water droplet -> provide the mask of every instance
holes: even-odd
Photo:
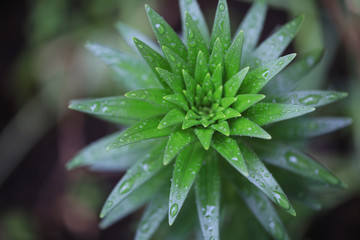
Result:
[[[187,44],[191,47],[195,47],[197,44],[196,40],[190,42]]]
[[[192,30],[190,28],[188,32],[188,36],[191,40],[194,36],[194,34]]]
[[[138,47],[142,49],[143,47],[143,45],[139,44]]]
[[[119,187],[118,194],[121,195],[126,193],[129,192],[134,184],[134,179],[130,179],[126,181]]]
[[[178,212],[178,203],[177,205],[176,203],[172,205],[170,209],[170,215],[173,217],[175,217]]]
[[[224,30],[224,21],[225,20],[221,19],[218,25],[220,32],[223,32]]]
[[[271,231],[277,240],[278,239],[283,239],[284,235],[283,236],[283,232],[279,224],[280,223],[274,222],[276,221],[271,221],[269,225],[271,230]]]
[[[219,9],[220,11],[224,11],[225,9],[225,8],[224,4],[220,4]]]
[[[337,95],[333,93],[330,94],[325,97],[329,100],[336,100],[337,99]]]
[[[258,179],[256,179],[256,181],[259,185],[260,187],[265,188],[265,184],[261,181]]]
[[[277,191],[273,191],[273,196],[274,196],[276,201],[279,205],[285,209],[290,209],[290,204],[285,196],[281,193]]]
[[[284,60],[282,60],[278,62],[277,65],[282,65],[284,62]]]
[[[113,201],[108,201],[106,205],[106,209],[110,209],[113,205]]]
[[[267,70],[263,72],[262,76],[264,79],[268,79],[267,78],[269,74],[269,70]]]
[[[305,170],[309,168],[310,167],[308,162],[305,161],[303,157],[302,157],[296,153],[290,151],[285,153],[285,158],[288,163],[292,166],[298,168],[296,169],[301,169]]]
[[[155,26],[159,34],[161,35],[165,33],[165,28],[160,24],[155,24]]]
[[[238,158],[236,157],[234,157],[230,160],[234,161],[238,161]]]
[[[312,105],[316,104],[320,101],[322,97],[318,95],[310,94],[312,95],[309,95],[303,98],[299,99],[299,102],[305,105]]]

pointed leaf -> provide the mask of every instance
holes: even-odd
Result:
[[[142,56],[150,68],[156,76],[161,85],[166,89],[170,89],[166,82],[162,79],[156,70],[156,68],[160,68],[168,70],[170,70],[170,66],[164,57],[157,52],[151,48],[146,44],[140,40],[136,38],[134,38],[134,42],[139,52]],[[142,73],[140,69],[135,70],[139,73]]]
[[[171,94],[173,95],[168,95],[164,96],[164,99],[173,103],[177,105],[186,111],[190,110],[189,109],[189,106],[187,101],[183,94]]]
[[[236,100],[233,104],[232,107],[240,113],[241,113],[256,103],[260,101],[265,98],[265,95],[259,94],[242,94],[236,96]]]
[[[243,117],[230,121],[230,135],[247,136],[260,138],[267,139],[271,139],[271,136],[263,129],[259,126],[253,122],[244,117]]]
[[[242,51],[243,47],[243,40],[244,36],[243,31],[242,32],[241,30],[232,43],[230,47],[225,55],[224,60],[226,73],[227,79],[231,78],[234,75],[239,72],[240,68]]]
[[[186,17],[185,28],[185,35],[187,43],[188,49],[188,61],[192,71],[196,70],[195,69],[195,66],[196,60],[198,56],[198,52],[201,51],[204,55],[206,62],[208,61],[209,57],[209,51],[205,41],[204,40],[202,36],[200,31],[195,22],[188,12],[185,12]]]
[[[201,143],[206,150],[208,150],[210,146],[211,140],[214,133],[214,130],[210,129],[202,128],[196,128],[194,131],[198,138]]]
[[[142,142],[135,144],[128,145],[121,148],[110,151],[106,150],[106,147],[122,132],[116,132],[92,143],[83,149],[70,161],[66,165],[69,170],[79,167],[86,166],[93,170],[106,171],[124,171],[130,167],[134,164],[144,155],[150,152],[156,145],[158,140],[154,140]]]
[[[298,150],[288,145],[277,142],[271,141],[273,142],[266,142],[266,144],[254,144],[254,148],[259,155],[262,160],[269,164],[271,164],[295,173],[310,179],[328,184],[335,186],[344,187],[345,185],[337,178],[331,173],[322,166],[315,160],[309,156]]]
[[[205,158],[206,151],[203,149],[199,143],[197,143],[182,150],[178,156],[175,163],[172,179],[170,191],[169,206],[169,225],[172,225],[180,210],[185,200],[200,169]]]
[[[165,116],[161,121],[158,126],[159,129],[165,128],[171,126],[182,123],[185,117],[185,113],[181,110],[177,108],[175,108],[173,109],[165,115]]]
[[[207,61],[202,51],[199,51],[197,57],[196,61],[195,74],[194,76],[196,81],[198,84],[202,84],[205,77],[209,72]]]
[[[185,46],[174,30],[172,28],[159,14],[150,7],[147,5],[145,5],[146,10],[150,21],[150,23],[158,41],[161,46],[165,46],[171,49],[172,50],[184,60],[186,60],[187,56],[187,50]]]
[[[183,70],[189,71],[189,67],[186,61],[184,60],[172,50],[169,48],[165,46],[162,47],[164,54],[165,52],[165,56],[169,63],[173,73],[178,74],[176,75],[181,75]]]
[[[213,136],[213,139],[211,143],[211,146],[221,155],[237,170],[242,174],[245,176],[249,175],[246,164],[243,157],[239,147],[237,143],[233,138],[224,136],[225,135],[217,134]]]
[[[156,194],[157,190],[164,186],[170,174],[169,168],[165,168],[156,175],[146,182],[136,190],[120,203],[113,208],[113,210],[108,213],[103,219],[100,224],[100,228],[104,229],[112,225],[138,209],[149,200],[152,196]],[[110,202],[108,208],[112,207]]]
[[[169,128],[159,129],[157,127],[164,116],[158,116],[145,120],[141,121],[135,124],[124,131],[106,148],[109,150],[114,149],[128,144],[146,140],[154,138],[158,138],[162,137],[169,136],[173,129]]]
[[[241,114],[246,117],[250,120],[261,126],[280,121],[300,116],[306,114],[315,110],[315,109],[310,107],[300,106],[288,104],[266,103],[257,103]]]
[[[165,165],[169,164],[174,157],[185,147],[195,140],[195,135],[191,129],[186,130],[182,130],[180,127],[174,129],[174,130],[169,137],[166,148],[165,153],[163,160],[164,165]]]
[[[290,239],[284,226],[281,220],[271,202],[265,194],[264,194],[258,189],[248,182],[241,179],[237,178],[236,186],[238,189],[241,196],[245,202],[248,207],[255,216],[260,223],[269,234],[275,239],[279,239],[288,240]]]
[[[282,53],[287,47],[296,34],[299,29],[304,18],[304,16],[300,15],[293,20],[289,22],[273,34],[263,42],[256,48],[251,57],[249,61],[246,65],[250,65],[251,68],[260,66],[279,57]]]
[[[247,177],[249,181],[262,191],[275,203],[281,207],[289,213],[294,216],[296,215],[295,211],[290,202],[281,188],[272,175],[262,162],[261,162],[257,156],[252,150],[245,146],[242,142],[238,141],[238,145],[242,153],[247,165],[249,173]]]
[[[275,76],[295,58],[296,54],[289,54],[273,61],[269,62],[264,65],[257,68],[247,74],[240,88],[240,93],[257,93]]]
[[[152,236],[159,227],[162,221],[165,219],[168,208],[168,200],[169,190],[163,189],[154,197],[146,208],[143,214],[136,231],[135,240],[150,240]]]
[[[348,118],[340,117],[317,117],[315,118],[307,118],[299,120],[295,119],[290,121],[285,122],[280,126],[273,126],[268,130],[274,137],[286,140],[294,140],[307,138],[311,138],[323,135],[332,132],[350,125],[352,123],[352,119]]]
[[[176,74],[160,68],[156,68],[157,72],[160,74],[161,78],[165,80],[166,82],[170,87],[173,91],[174,93],[183,94],[183,90],[185,89],[184,83],[181,78],[181,77]]]
[[[131,47],[135,52],[139,52],[137,50],[136,44],[135,46],[133,39],[135,37],[139,39],[144,42],[153,49],[158,52],[162,51],[161,50],[158,45],[158,44],[153,41],[153,40],[146,36],[144,34],[128,25],[122,22],[119,22],[115,24],[115,26],[119,34],[120,34],[130,48]]]
[[[227,108],[234,103],[237,99],[234,97],[224,97],[226,98],[222,98],[221,101],[221,106],[225,108]]]
[[[211,36],[211,46],[213,49],[216,40],[219,38],[221,42],[222,46],[222,54],[225,54],[226,51],[229,47],[231,42],[230,21],[229,17],[228,6],[226,0],[219,0],[216,13]]]
[[[312,90],[308,90],[306,91],[298,91],[286,93],[280,97],[272,98],[275,101],[281,103],[289,103],[297,105],[301,105],[315,107],[326,105],[339,100],[345,97],[349,94],[342,92],[330,91]]]
[[[246,14],[244,19],[241,24],[237,30],[237,34],[241,31],[245,32],[244,38],[244,42],[242,58],[243,63],[247,62],[247,60],[250,54],[254,49],[259,39],[263,26],[266,15],[267,5],[265,0],[256,0]]]
[[[182,128],[184,130],[194,126],[202,124],[201,123],[201,121],[200,120],[192,119],[186,119],[183,121]]]
[[[217,131],[225,135],[225,136],[229,136],[230,134],[230,130],[229,125],[227,121],[223,121],[216,124],[213,124],[209,127],[212,127],[210,128]]]
[[[239,112],[232,108],[227,108],[229,109],[226,109],[224,113],[225,117],[223,118],[220,119],[222,120],[226,120],[228,119],[240,117],[242,115]]]
[[[139,119],[143,119],[162,114],[166,113],[168,111],[166,109],[147,102],[131,99],[124,97],[108,97],[104,98],[89,100],[79,100],[71,101],[69,108],[75,110],[95,115],[101,117],[110,117],[114,118],[118,117],[122,118]]]
[[[215,89],[219,89],[217,88],[222,87],[222,82],[223,84],[222,77],[222,64],[220,64],[222,63],[218,64],[214,71],[211,72],[213,72],[212,77],[212,79]]]
[[[224,63],[223,53],[222,44],[219,38],[217,38],[212,49],[212,50],[209,61],[209,68],[212,74],[215,70],[220,64],[222,70]]]
[[[280,95],[287,92],[291,91],[297,88],[301,82],[300,80],[310,72],[316,66],[323,56],[324,50],[316,50],[301,58],[290,65],[285,69],[278,74],[275,78],[266,85],[263,91],[267,95],[274,95],[272,96]]]
[[[225,82],[224,87],[225,97],[235,97],[242,83],[248,72],[249,68],[250,67],[246,67],[234,75],[227,81]]]
[[[158,89],[153,88],[149,89],[141,89],[132,91],[125,94],[126,97],[133,99],[142,100],[151,103],[159,105],[164,108],[169,109],[171,109],[175,107],[175,105],[168,101],[164,100],[164,96],[165,96],[171,93],[170,91],[163,89]]]
[[[216,158],[212,157],[212,158],[206,160],[195,182],[195,187],[196,201],[199,219],[203,235],[205,239],[220,240],[219,236],[220,204],[220,183],[219,170],[218,163]]]
[[[90,51],[96,56],[100,58],[105,64],[109,65],[116,74],[120,83],[125,85],[126,88],[130,90],[134,89],[143,88],[155,88],[161,86],[158,81],[155,74],[151,70],[143,61],[132,56],[110,48],[97,44],[87,43],[86,48]]]
[[[187,15],[186,13],[187,11],[192,18],[194,22],[196,22],[198,28],[207,46],[209,45],[210,39],[209,31],[207,26],[206,21],[196,0],[191,1],[187,0],[180,0],[179,3],[180,7],[180,11],[183,25],[182,28],[184,30],[186,29]],[[185,32],[183,35],[186,36]]]
[[[148,155],[143,155],[140,160],[133,166],[129,169],[118,183],[114,188],[111,193],[107,199],[103,208],[100,215],[105,216],[109,212],[118,204],[122,201],[133,192],[140,186],[147,181],[161,170],[164,166],[162,163],[162,158],[164,154],[165,141],[160,141],[153,149]]]

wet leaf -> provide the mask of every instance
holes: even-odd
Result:
[[[210,157],[212,158],[207,158],[195,182],[195,187],[196,201],[199,219],[204,239],[208,239],[216,240],[220,239],[219,237],[220,207],[220,181],[219,172],[218,161],[216,157]],[[211,155],[207,151],[208,156]]]
[[[107,148],[109,150],[117,148],[124,146],[128,144],[142,141],[154,138],[158,138],[168,136],[172,133],[172,128],[168,128],[160,129],[157,128],[159,124],[163,117],[164,116],[158,116],[145,120],[141,121],[133,125],[124,131],[116,138],[112,142]]]
[[[196,81],[198,84],[202,84],[205,77],[209,72],[207,61],[202,51],[199,51],[197,56],[196,63],[195,72],[194,76]]]
[[[244,117],[241,117],[230,121],[230,133],[231,135],[244,136],[254,137],[266,139],[271,139],[271,136],[263,129],[258,125]]]
[[[173,95],[168,95],[164,96],[164,99],[173,103],[177,105],[181,108],[187,111],[189,110],[189,106],[187,101],[183,94],[171,94]]]
[[[155,11],[150,7],[146,4],[145,7],[147,13],[154,33],[159,42],[160,46],[164,46],[171,49],[173,51],[184,60],[188,59],[187,58],[187,50],[185,46],[177,34],[165,20]]]
[[[231,42],[230,20],[229,17],[228,6],[226,0],[219,0],[218,3],[217,9],[211,35],[211,48],[214,48],[215,44],[215,41],[219,38],[221,43],[222,53],[224,56],[226,51],[230,46]]]
[[[233,138],[229,137],[224,137],[226,136],[219,134],[213,135],[213,139],[211,143],[211,146],[221,155],[237,170],[242,174],[245,176],[248,176],[248,170],[245,162],[239,147],[237,143]]]
[[[348,118],[338,117],[316,117],[314,118],[304,118],[300,120],[296,119],[289,121],[285,122],[280,126],[275,125],[270,128],[269,127],[269,131],[274,137],[286,140],[294,140],[307,138],[311,138],[323,135],[337,130],[348,126],[352,123],[352,119]]]
[[[161,86],[158,81],[155,74],[151,70],[143,61],[132,56],[128,54],[97,44],[91,43],[87,43],[86,48],[90,51],[96,56],[100,58],[105,64],[109,65],[116,75],[118,79],[119,83],[124,84],[127,89],[131,90],[141,88],[155,88]]]
[[[245,77],[246,79],[246,74],[247,74],[249,69],[250,68],[246,67],[234,75],[228,80],[225,82],[224,87],[225,97],[235,97],[244,79]]]
[[[221,68],[222,69],[223,69],[224,63],[223,53],[222,44],[220,40],[220,38],[217,38],[212,49],[212,50],[209,61],[209,68],[212,74],[215,70],[220,64]]]
[[[183,90],[185,89],[184,83],[179,75],[173,73],[166,70],[160,68],[156,68],[156,69],[160,75],[166,82],[170,87],[173,91],[175,93],[179,94],[183,94]]]
[[[227,52],[225,55],[224,60],[226,73],[227,79],[231,78],[233,76],[237,73],[239,72],[240,68],[241,60],[243,45],[243,40],[244,36],[243,31],[240,31],[232,43]]]
[[[199,143],[195,143],[195,144],[187,147],[181,151],[176,160],[174,168],[171,186],[170,190],[169,207],[169,225],[172,225],[176,218],[185,200],[200,169],[205,158],[205,154],[206,152]]]
[[[314,108],[302,106],[286,104],[268,103],[257,103],[248,109],[244,112],[242,114],[250,120],[261,126],[271,123],[296,117],[306,114],[315,110]]]
[[[257,93],[275,76],[295,58],[296,54],[290,54],[279,58],[255,69],[251,71],[246,75],[240,88],[239,93],[248,94],[253,94]]]
[[[241,113],[256,103],[260,101],[265,98],[265,95],[259,94],[242,94],[236,96],[236,100],[233,104],[232,107],[240,113]]]
[[[227,121],[223,121],[216,124],[213,124],[210,126],[212,129],[217,131],[225,135],[225,136],[229,136],[230,134],[230,130],[229,125]]]
[[[133,99],[141,100],[158,105],[159,105],[164,108],[168,109],[172,109],[175,105],[168,101],[164,100],[164,96],[165,96],[171,93],[169,90],[152,88],[150,89],[141,89],[132,91],[125,94],[126,97]]]
[[[101,212],[101,216],[105,216],[109,212],[118,204],[122,201],[127,197],[139,187],[160,171],[165,166],[162,164],[162,160],[164,153],[164,148],[166,143],[167,142],[163,140],[158,142],[154,148],[149,153],[142,156],[140,160],[127,171],[120,181],[116,185],[107,199],[103,208]]]
[[[208,150],[210,146],[212,137],[215,131],[211,129],[201,128],[196,128],[194,131],[198,138],[201,143],[206,150]]]
[[[160,129],[164,128],[178,124],[182,123],[185,118],[185,114],[181,109],[175,108],[174,108],[166,114],[159,124],[158,128]]]
[[[184,60],[171,49],[165,46],[162,47],[164,54],[165,52],[165,56],[169,63],[173,73],[177,75],[181,75],[183,70],[189,71],[190,70],[187,62]]]
[[[185,147],[195,140],[195,135],[193,131],[191,129],[183,130],[179,127],[178,127],[174,129],[174,131],[170,134],[165,151],[165,154],[163,160],[164,165],[165,165],[169,164],[174,157]]]

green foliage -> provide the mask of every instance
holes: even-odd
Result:
[[[299,30],[304,16],[299,16],[282,27],[256,47],[262,29],[267,6],[263,0],[256,1],[237,30],[235,37],[231,41],[230,20],[226,0],[219,0],[211,35],[196,1],[180,0],[184,43],[165,20],[149,6],[145,6],[150,22],[160,47],[153,49],[154,43],[146,37],[126,25],[118,24],[117,28],[131,48],[136,48],[145,61],[130,55],[95,44],[86,45],[92,52],[118,73],[119,78],[134,90],[121,96],[90,100],[73,101],[69,107],[117,123],[133,125],[123,131],[104,138],[84,149],[68,164],[69,168],[87,166],[95,170],[127,170],[108,198],[101,213],[101,227],[107,227],[144,205],[148,203],[136,233],[136,239],[150,239],[167,215],[170,226],[183,210],[191,217],[194,213],[185,209],[184,204],[191,194],[194,184],[197,212],[203,238],[213,240],[220,239],[220,201],[222,192],[232,192],[228,185],[219,186],[225,181],[232,182],[243,200],[265,231],[275,239],[290,239],[273,204],[292,215],[296,215],[289,196],[317,209],[318,204],[309,191],[307,181],[313,181],[323,187],[331,186],[344,187],[343,183],[315,160],[297,148],[293,143],[328,133],[351,124],[351,119],[335,117],[318,117],[296,118],[314,111],[316,108],[344,98],[346,93],[331,91],[294,91],[302,78],[320,61],[323,51],[316,51],[291,64],[297,54],[281,55]],[[273,176],[268,166],[286,170],[284,175]],[[181,231],[185,235],[192,229],[182,230],[174,224],[174,232]],[[284,191],[276,179],[286,183]],[[172,171],[171,187],[167,184]],[[301,176],[297,181],[283,180],[295,178]],[[130,33],[134,39],[134,45],[129,39]],[[168,164],[175,159],[175,165]]]

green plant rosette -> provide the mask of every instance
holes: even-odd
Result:
[[[238,202],[240,197],[266,232],[275,239],[290,239],[277,213],[275,205],[294,216],[296,211],[278,181],[283,181],[289,196],[298,201],[313,208],[318,208],[319,204],[314,197],[310,185],[344,187],[342,182],[311,157],[295,147],[301,141],[337,130],[351,124],[351,119],[339,117],[299,117],[314,111],[318,107],[331,103],[348,95],[342,92],[313,90],[295,91],[303,77],[315,67],[322,57],[322,49],[312,52],[292,63],[296,54],[281,56],[299,29],[304,17],[300,15],[280,28],[264,41],[257,46],[267,9],[266,1],[256,1],[250,9],[233,37],[231,35],[227,1],[219,0],[211,35],[196,0],[179,0],[183,27],[183,40],[156,11],[146,5],[145,7],[159,46],[148,38],[125,24],[119,23],[117,28],[129,46],[138,52],[139,56],[133,55],[96,44],[88,43],[86,47],[114,70],[116,75],[131,91],[122,96],[72,101],[69,107],[117,124],[130,125],[126,130],[113,134],[95,142],[78,153],[68,164],[69,169],[86,166],[93,170],[112,171],[127,171],[112,191],[101,212],[101,227],[106,228],[146,204],[146,208],[138,225],[135,239],[150,239],[168,215],[168,224],[172,225],[179,214],[182,219],[169,230],[170,235],[176,233],[177,239],[188,236],[197,227],[199,239],[220,240],[220,229],[225,229],[222,218],[232,214],[225,210],[231,205],[228,201]],[[235,214],[242,214],[241,206],[235,206]],[[269,170],[269,165],[275,174],[280,173],[275,178]],[[246,229],[248,225],[240,225],[239,231]],[[199,220],[197,224],[194,220],[196,214]],[[190,198],[188,206],[183,202]],[[198,211],[192,210],[195,204]],[[225,213],[220,213],[221,207]]]

